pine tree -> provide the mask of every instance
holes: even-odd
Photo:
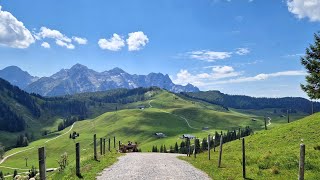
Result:
[[[174,152],[176,153],[180,152],[179,151],[178,143],[176,141],[174,148]]]
[[[320,99],[320,32],[314,34],[314,44],[310,44],[308,49],[307,47],[306,50],[306,55],[303,57],[301,57],[301,64],[304,65],[307,70],[308,75],[306,76],[306,80],[307,84],[305,85],[301,84],[301,88],[305,91],[310,98],[311,99]]]
[[[4,180],[4,176],[2,171],[0,171],[0,180]]]
[[[167,153],[167,150],[165,145],[164,144],[163,151],[165,153]]]
[[[203,138],[201,146],[202,151],[204,151],[208,149],[208,143],[206,138]]]
[[[160,151],[162,154],[163,150],[163,145],[161,145],[160,147]]]

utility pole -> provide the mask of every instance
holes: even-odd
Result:
[[[288,123],[290,123],[289,110],[288,108],[287,110],[287,119]]]

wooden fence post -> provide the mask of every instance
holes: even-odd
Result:
[[[267,130],[267,119],[265,115],[264,118],[265,130]]]
[[[194,138],[194,158],[196,158],[196,140],[197,140],[195,136]]]
[[[187,138],[187,145],[188,151],[187,149],[188,152],[187,154],[190,158],[191,156],[191,142],[189,138]]]
[[[106,144],[105,146],[106,139],[104,138],[103,138],[103,154],[105,154],[106,150],[105,152],[106,148]]]
[[[221,166],[222,152],[223,147],[222,149],[223,143],[223,135],[221,135],[220,142],[220,147],[219,158],[218,165],[219,169]]]
[[[42,147],[38,149],[39,166],[40,179],[42,180],[46,180],[46,166],[45,162],[46,158],[45,151],[45,147]]]
[[[304,172],[305,156],[305,144],[300,144],[300,153],[299,168],[299,178],[297,179],[301,180],[304,180]]]
[[[114,135],[114,150],[116,147],[116,137]]]
[[[211,157],[210,156],[210,133],[208,136],[208,159],[209,161]]]
[[[119,140],[119,149],[120,151],[121,142]]]
[[[109,140],[108,143],[108,149],[110,153],[110,138],[107,140]]]
[[[241,129],[239,127],[239,136],[238,138],[240,141],[241,137]]]
[[[243,172],[243,178],[246,179],[246,164],[245,149],[245,138],[242,138],[242,158]]]
[[[81,177],[80,168],[80,144],[78,143],[76,143],[76,175],[79,177]]]
[[[97,160],[97,155],[96,142],[96,134],[94,134],[94,144],[93,142],[94,150],[94,160]]]
[[[215,149],[216,143],[216,136],[213,140],[213,147],[215,153],[216,151],[216,147]]]
[[[287,110],[287,119],[288,123],[290,123],[289,110]]]
[[[100,138],[100,155],[104,154],[103,153],[103,138]]]

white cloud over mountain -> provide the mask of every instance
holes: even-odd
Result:
[[[128,34],[129,37],[126,40],[128,46],[128,50],[131,51],[137,51],[139,50],[146,45],[149,41],[148,37],[143,33],[145,32],[139,31],[135,32],[133,32]]]
[[[320,0],[287,0],[287,4],[289,12],[293,13],[296,17],[300,19],[305,18],[309,18],[311,22],[312,21],[320,21]]]
[[[113,51],[117,51],[121,50],[121,48],[125,46],[125,43],[121,36],[115,33],[114,33],[112,37],[109,39],[99,39],[98,44],[101,49]]]
[[[248,77],[242,76],[243,72],[239,72],[235,71],[233,67],[229,66],[214,66],[211,73],[192,74],[187,70],[180,70],[179,74],[178,72],[176,76],[177,77],[173,80],[176,84],[180,84],[184,85],[190,83],[195,85],[201,88],[205,88],[212,85],[238,83],[250,82],[266,80],[271,78],[283,76],[305,76],[307,72],[303,71],[295,70],[287,71],[283,71],[272,73],[263,73]]]
[[[2,11],[2,7],[0,5],[0,45],[15,48],[28,48],[31,44],[35,42],[35,40],[30,31],[25,27],[23,23],[15,18],[11,13],[6,11]]]
[[[233,67],[229,66],[213,66],[210,73],[206,73],[192,74],[187,70],[182,69],[176,76],[176,79],[173,80],[175,83],[184,85],[190,83],[195,85],[201,87],[205,86],[207,83],[221,79],[239,76],[240,74],[241,76],[242,72],[236,72]]]

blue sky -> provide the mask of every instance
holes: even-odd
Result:
[[[121,0],[111,1],[99,0],[95,1],[71,0],[60,2],[49,0],[0,0],[0,69],[13,64],[37,76],[49,76],[63,68],[69,68],[77,62],[97,71],[108,70],[115,67],[119,67],[132,74],[147,74],[151,72],[159,72],[170,75],[175,83],[183,84],[190,83],[196,85],[202,90],[219,90],[225,93],[258,96],[278,97],[287,96],[299,96],[306,97],[305,93],[300,90],[300,83],[304,83],[305,70],[300,64],[300,59],[309,43],[313,43],[313,33],[320,31],[320,0],[278,0],[274,1],[254,0],[153,0]]]

